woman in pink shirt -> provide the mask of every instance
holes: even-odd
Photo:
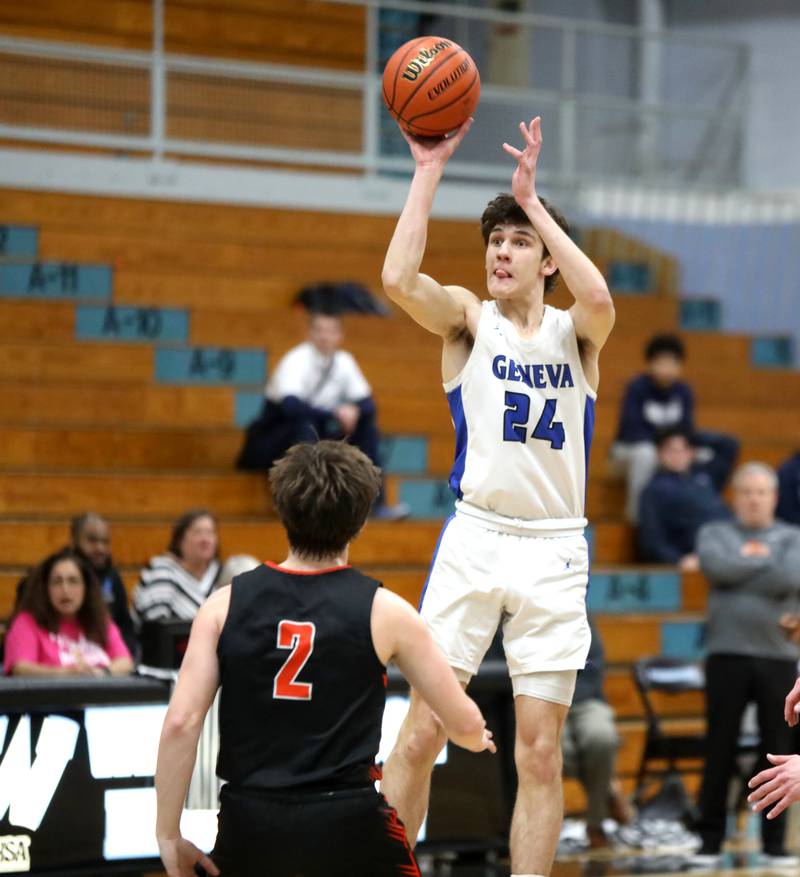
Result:
[[[5,639],[4,671],[9,675],[126,675],[134,668],[131,656],[116,625],[110,620],[97,579],[85,560],[68,548],[50,556],[31,574]]]

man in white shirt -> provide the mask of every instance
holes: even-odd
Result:
[[[320,439],[346,438],[365,453],[377,466],[381,466],[376,407],[370,386],[352,354],[340,348],[344,335],[339,316],[317,312],[310,315],[307,340],[288,351],[278,363],[265,390],[265,405],[259,420],[249,427],[247,441],[238,462],[240,468],[266,470],[291,446],[299,442],[314,442]],[[382,491],[372,515],[385,519],[396,519],[408,516],[408,508],[403,504],[387,506]]]

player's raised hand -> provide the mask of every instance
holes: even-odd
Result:
[[[444,167],[470,129],[473,119],[469,118],[457,129],[445,138],[423,138],[411,134],[401,127],[401,132],[408,144],[417,167]]]
[[[220,874],[219,869],[210,858],[189,841],[181,837],[171,839],[160,839],[158,843],[160,855],[166,871],[169,877],[196,877],[195,865],[201,866],[207,874],[216,877]]]
[[[527,126],[523,121],[518,124],[526,146],[521,150],[516,148],[507,143],[503,143],[503,148],[506,152],[517,160],[517,166],[512,177],[512,191],[517,201],[523,208],[537,197],[535,183],[536,170],[539,153],[542,145],[541,122],[541,117],[537,116]]]
[[[754,790],[748,797],[748,801],[753,805],[752,809],[757,813],[772,807],[767,814],[767,819],[773,819],[785,810],[790,805],[800,800],[800,755],[774,755],[768,754],[767,758],[774,766],[759,773],[749,781],[748,786]]]

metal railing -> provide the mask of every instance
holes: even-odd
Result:
[[[540,162],[543,181],[564,185],[632,179],[729,187],[739,184],[747,85],[748,51],[741,45],[602,24],[457,4],[408,0],[329,0],[365,7],[363,70],[350,72],[312,67],[234,61],[169,53],[164,48],[164,0],[153,0],[152,51],[133,51],[0,36],[0,70],[4,81],[0,106],[0,137],[11,140],[149,155],[155,163],[168,157],[260,162],[342,169],[366,175],[406,173],[411,168],[405,144],[382,104],[380,83],[383,64],[396,46],[424,30],[454,37],[470,51],[482,73],[483,89],[474,127],[448,168],[451,179],[489,181],[508,179],[508,162],[500,147],[503,139],[515,139],[517,121],[541,114],[546,146]]]

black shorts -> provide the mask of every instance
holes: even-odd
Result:
[[[405,829],[396,812],[373,787],[323,792],[276,792],[226,787],[221,792],[217,839],[211,858],[220,869],[222,877],[367,877],[419,877],[420,873],[406,837]]]

